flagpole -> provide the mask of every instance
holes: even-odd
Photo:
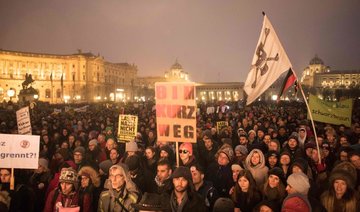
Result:
[[[316,144],[318,153],[319,160],[319,164],[321,164],[321,157],[319,145],[316,131],[315,126],[312,115],[310,108],[305,95],[300,82],[298,80],[298,84],[303,97],[305,103],[307,108],[310,119],[314,133],[315,139]],[[298,79],[294,71],[292,69],[294,76],[295,74],[296,79]]]

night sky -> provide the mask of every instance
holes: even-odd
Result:
[[[6,50],[56,54],[74,54],[79,49],[104,56],[105,60],[116,63],[127,62],[138,66],[140,76],[163,76],[176,59],[190,75],[190,80],[198,82],[244,82],[246,78],[259,36],[263,19],[261,12],[265,11],[276,31],[298,76],[316,54],[333,70],[360,70],[360,0],[317,0],[291,1],[273,0],[269,1],[213,0],[98,0],[28,0],[16,1],[0,0],[0,48]]]

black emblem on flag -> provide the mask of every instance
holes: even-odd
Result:
[[[259,44],[256,51],[257,60],[256,60],[255,64],[252,65],[256,67],[256,70],[255,79],[251,87],[254,88],[256,87],[258,75],[258,71],[260,70],[260,76],[262,76],[267,73],[268,69],[267,61],[278,61],[279,58],[278,53],[277,53],[275,57],[269,57],[264,49],[265,44],[270,31],[269,27],[264,29],[265,33],[265,37],[264,41]]]

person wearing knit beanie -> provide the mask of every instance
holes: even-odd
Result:
[[[234,203],[231,199],[222,197],[221,197],[216,200],[214,205],[213,208],[213,212],[233,212],[235,207]]]
[[[247,155],[248,154],[248,150],[246,146],[242,145],[237,145],[235,148],[235,152],[239,152],[243,155]]]
[[[233,180],[236,184],[238,176],[238,175],[243,168],[238,164],[232,164],[231,167]]]
[[[79,170],[83,164],[85,160],[85,148],[81,146],[79,146],[75,148],[73,153],[74,159],[75,164],[76,164],[78,169],[76,170]]]
[[[276,212],[280,211],[279,205],[274,201],[267,200],[263,200],[254,208],[254,212],[260,212],[265,211],[272,212]]]
[[[74,192],[76,189],[77,191],[78,183],[78,176],[75,170],[71,168],[66,168],[61,171],[59,179],[59,185],[62,189],[62,187],[61,183],[69,183],[73,185]],[[62,190],[62,192],[66,192],[64,191]]]
[[[180,149],[184,149],[188,151],[190,156],[193,155],[193,148],[191,143],[185,142],[186,143],[182,143],[179,148]]]
[[[125,150],[127,153],[132,152],[134,153],[138,151],[138,146],[136,142],[134,141],[129,141],[131,142],[127,142],[126,145]]]
[[[130,172],[131,171],[134,171],[138,169],[139,167],[140,169],[140,160],[138,156],[137,155],[134,155],[127,157],[125,161],[125,163],[128,167]]]
[[[210,139],[212,139],[212,135],[211,130],[207,129],[208,130],[203,131],[203,137],[205,137],[205,136]]]
[[[234,157],[234,153],[233,149],[230,145],[226,144],[222,145],[221,147],[216,154],[216,159],[217,157],[219,162],[219,156],[220,158],[222,153],[223,154],[227,157],[228,161],[228,163],[224,164],[219,164],[222,165],[226,165],[232,161]]]
[[[283,212],[311,212],[312,210],[311,206],[307,198],[304,196],[300,194],[295,193],[295,194],[288,195],[284,200],[283,203],[281,210]]]
[[[303,195],[307,195],[308,191],[309,191],[310,185],[308,176],[301,172],[299,173],[294,173],[289,176],[287,180],[287,182],[288,186],[287,186],[286,190],[291,193],[299,193]]]
[[[109,174],[109,170],[112,165],[113,165],[111,161],[112,160],[104,160],[106,161],[102,161],[99,165],[99,171],[101,175],[107,175]]]
[[[82,154],[83,158],[85,156],[85,152],[86,152],[84,147],[80,146],[79,146],[75,148],[73,152],[74,154],[78,152]]]
[[[300,169],[299,171],[303,172],[303,173],[307,174],[308,170],[308,162],[302,158],[297,158],[292,164],[290,168],[290,172],[294,173],[297,172],[296,169]],[[294,170],[295,168],[295,172]]]
[[[47,159],[43,158],[39,158],[39,160],[38,164],[44,168],[46,171],[48,168],[48,163],[49,163]]]
[[[186,179],[187,181],[192,183],[192,176],[189,168],[182,166],[178,166],[180,167],[176,168],[171,177],[172,178],[177,178],[182,177]]]
[[[285,175],[282,169],[278,167],[273,167],[275,168],[270,169],[268,173],[268,176],[273,175],[277,176],[284,185],[286,185],[286,180]]]

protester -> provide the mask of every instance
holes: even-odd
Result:
[[[353,176],[344,170],[336,170],[331,173],[329,181],[330,185],[327,191],[324,192],[321,196],[321,201],[323,205],[327,211],[344,211],[348,212],[353,211],[360,211],[359,197],[354,188],[355,184],[355,180]]]
[[[197,163],[196,159],[193,153],[193,148],[191,143],[182,143],[179,148],[180,162],[179,166],[184,166],[188,168],[189,168]]]
[[[47,198],[44,210],[44,212],[49,212],[58,211],[64,208],[79,208],[76,210],[80,211],[79,195],[77,190],[78,186],[78,178],[76,171],[71,168],[67,168],[62,170],[59,178],[59,186],[50,192],[49,196]],[[90,204],[90,200],[85,200],[82,204],[83,208],[87,208],[88,210]]]
[[[48,160],[43,158],[40,158],[38,164],[38,169],[34,170],[34,171],[29,180],[29,184],[33,190],[36,196],[35,206],[34,210],[37,211],[42,211],[44,207],[45,203],[45,197],[48,186],[52,178],[52,176],[49,169],[48,168]]]
[[[190,167],[190,169],[191,173],[195,191],[199,194],[200,194],[205,203],[207,210],[207,211],[211,212],[215,203],[215,202],[218,198],[218,193],[214,186],[213,186],[211,182],[207,181],[204,180],[204,169],[200,166],[198,165],[194,165]]]
[[[118,165],[113,165],[109,170],[109,177],[107,185],[104,185],[109,189],[102,192],[100,195],[98,206],[98,212],[117,211],[135,211],[132,204],[137,203],[140,196],[140,191],[136,187],[136,186],[132,181],[129,174],[127,169],[122,166]]]
[[[157,168],[157,174],[154,180],[155,180],[156,186],[152,191],[154,193],[160,193],[158,194],[164,193],[168,193],[169,196],[173,189],[173,185],[171,181],[171,177],[172,171],[171,165],[167,159],[161,159],[158,161]]]
[[[268,173],[268,178],[261,191],[262,191],[262,195],[264,200],[268,200],[274,202],[279,209],[286,195],[286,190],[285,179],[284,174],[281,168],[277,167],[274,168],[270,169]]]
[[[301,172],[302,173],[294,173],[289,176],[287,180],[287,185],[286,190],[288,194],[288,196],[284,199],[282,207],[282,211],[296,211],[311,212],[312,208],[310,203],[307,197],[308,191],[310,187],[309,179],[308,178],[305,174]]]
[[[264,155],[261,150],[257,149],[253,149],[249,154],[246,159],[245,166],[251,173],[255,180],[258,187],[258,188],[262,188],[267,178],[268,170],[269,170],[268,167],[265,166],[265,159]]]
[[[4,168],[0,168],[0,192],[4,192],[2,193],[8,198],[4,197],[7,199],[6,204],[9,211],[27,211],[31,212],[34,211],[34,201],[36,200],[34,196],[34,192],[27,186],[26,186],[25,182],[22,182],[22,177],[24,177],[24,173],[22,171],[18,171],[14,173],[14,179],[15,183],[14,185],[14,189],[11,189],[10,186],[11,173],[11,169]]]
[[[205,175],[205,179],[211,181],[215,187],[221,197],[229,197],[229,192],[232,186],[233,186],[232,177],[231,165],[232,165],[231,161],[233,160],[234,154],[233,150],[231,146],[227,144],[224,144],[218,151],[216,154],[216,162],[214,162],[209,166],[207,171]]]
[[[99,175],[92,167],[88,166],[83,166],[80,170],[78,174],[80,183],[79,190],[79,204],[82,212],[88,211],[92,211],[95,212],[97,208],[97,204],[99,197],[100,192],[99,191],[100,183],[101,183]],[[85,202],[89,202],[89,204],[85,205],[87,208],[84,207],[83,203]]]
[[[241,170],[238,176],[238,180],[236,185],[235,186],[234,191],[231,196],[232,201],[233,200],[235,207],[234,211],[237,212],[251,212],[252,210],[258,202],[262,200],[262,197],[260,192],[257,187],[255,180],[252,175],[250,171],[246,170]]]
[[[170,204],[172,211],[184,212],[191,211],[206,211],[205,202],[199,194],[195,192],[191,174],[190,170],[187,167],[179,166],[173,173],[171,177],[174,188],[173,192],[171,194],[170,200]]]

